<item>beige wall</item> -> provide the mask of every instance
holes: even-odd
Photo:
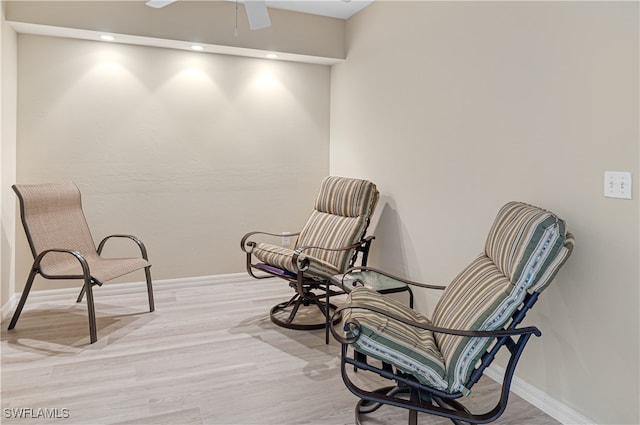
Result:
[[[15,250],[15,197],[10,187],[15,180],[16,174],[16,108],[17,94],[16,90],[17,54],[17,39],[15,31],[4,21],[4,5],[2,1],[0,23],[0,165],[0,207],[1,213],[0,238],[0,307],[7,306],[15,290],[15,277],[14,272]]]
[[[522,200],[550,209],[565,218],[576,237],[575,253],[526,321],[540,327],[544,336],[529,343],[517,375],[560,402],[599,424],[639,424],[639,191],[639,25],[638,2],[376,2],[347,22],[347,61],[332,68],[331,115],[331,173],[364,176],[376,182],[381,190],[380,216],[372,230],[378,235],[373,247],[372,264],[417,280],[446,284],[481,248],[496,210],[507,200]],[[633,201],[603,198],[603,171],[630,171],[634,177]],[[433,305],[432,297],[420,294],[417,306],[427,313]]]
[[[146,242],[156,279],[210,275],[243,271],[245,261],[238,244],[244,232],[252,230],[294,231],[305,222],[322,177],[328,174],[329,120],[329,68],[324,66],[234,57],[165,49],[27,35],[18,36],[18,132],[17,173],[19,182],[38,182],[73,179],[82,191],[86,216],[96,241],[111,233],[133,233]],[[16,286],[21,290],[31,258],[20,226]],[[58,284],[47,281],[46,285],[36,283],[34,289],[53,288]]]

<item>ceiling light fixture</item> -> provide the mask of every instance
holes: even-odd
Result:
[[[172,3],[177,0],[148,0],[145,4],[148,6],[155,8],[161,8]]]
[[[199,45],[192,45],[191,48],[192,50],[197,51],[203,51],[204,49],[204,47]]]
[[[265,55],[266,58],[271,59],[277,59],[278,57],[278,55],[274,53],[269,53]]]
[[[115,37],[111,35],[101,35],[100,38],[105,41],[114,41],[115,39]]]

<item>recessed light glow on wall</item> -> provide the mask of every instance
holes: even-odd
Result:
[[[269,53],[265,55],[266,58],[271,59],[277,59],[278,57],[278,55],[274,53]]]
[[[110,35],[101,35],[100,38],[104,41],[114,41],[115,39],[115,37]]]
[[[192,45],[191,48],[192,50],[197,51],[203,51],[204,49],[204,47],[199,45]]]
[[[275,88],[280,84],[277,78],[271,71],[266,70],[256,75],[255,79],[252,81],[255,85],[254,87],[262,89],[271,89]]]

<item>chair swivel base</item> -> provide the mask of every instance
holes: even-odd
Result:
[[[453,409],[464,415],[473,416],[465,406],[454,400],[444,400],[438,397],[431,395],[427,395],[427,400],[420,400],[420,396],[415,392],[410,391],[408,387],[391,386],[387,386],[372,391],[373,394],[379,395],[381,399],[394,399],[399,400],[401,395],[407,395],[407,402],[412,402],[422,404],[424,409],[426,403],[431,405],[433,410],[442,409]],[[375,412],[381,407],[388,404],[382,402],[369,399],[360,399],[357,403],[355,409],[355,425],[363,425],[363,415]],[[417,425],[419,410],[408,410],[408,425]],[[474,421],[468,422],[462,420],[455,415],[444,415],[453,423],[457,425],[476,423]],[[396,403],[388,403],[392,407]],[[427,409],[426,413],[435,413],[428,411],[431,409]],[[396,407],[402,407],[397,404]]]
[[[338,308],[333,304],[329,302],[329,311],[327,311],[326,303],[315,297],[311,298],[301,297],[298,293],[288,301],[280,303],[271,308],[270,313],[270,318],[273,323],[279,326],[290,329],[299,330],[314,330],[327,328],[329,323],[330,311],[334,311]],[[297,313],[301,313],[300,306],[308,307],[314,304],[322,315],[321,322],[316,321],[309,323],[305,323],[301,321],[295,321],[296,316],[301,317]],[[288,315],[286,309],[292,308]],[[338,323],[341,318],[333,319]]]

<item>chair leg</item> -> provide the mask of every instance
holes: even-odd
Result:
[[[326,307],[324,311],[325,315],[325,344],[329,345],[329,332],[330,334],[329,328],[331,323],[330,320],[330,284],[327,280],[326,284],[325,305]]]
[[[411,425],[417,425],[418,419],[418,413],[416,410],[410,409],[409,411],[408,420],[408,424]],[[410,400],[413,402],[419,402],[420,400],[419,394],[417,390],[410,390]]]
[[[149,300],[149,311],[152,312],[155,310],[154,294],[153,293],[152,282],[149,267],[145,267],[145,275],[147,287],[148,296]],[[76,302],[81,302],[83,298],[85,292],[85,288],[83,285],[80,292]]]
[[[85,286],[83,285],[80,292],[78,297],[77,298],[76,302],[79,303],[81,302],[84,296],[85,290]]]
[[[14,329],[25,303],[31,288],[37,272],[34,268],[29,275],[20,299],[8,328],[8,330]]]
[[[330,303],[330,296],[327,287],[327,293],[325,296],[325,302],[323,303],[318,299],[315,303],[325,317],[325,321],[324,325],[325,331],[325,344],[329,344],[329,336],[331,320],[331,310],[337,310],[336,306]],[[341,313],[339,315],[333,318],[338,324],[341,320],[342,316]]]
[[[149,311],[152,312],[155,310],[154,294],[153,293],[152,283],[150,271],[150,267],[145,267],[145,273],[147,288],[149,303]]]
[[[94,302],[91,284],[91,279],[85,279],[84,287],[84,291],[87,297],[87,304],[89,324],[90,338],[91,343],[95,343],[97,340],[97,329],[95,315],[95,311]]]
[[[87,302],[89,325],[90,337],[91,343],[97,342],[97,334],[95,316],[95,310],[91,285],[90,280],[88,284],[86,281],[82,287],[76,302],[80,304],[86,292],[87,298]]]

